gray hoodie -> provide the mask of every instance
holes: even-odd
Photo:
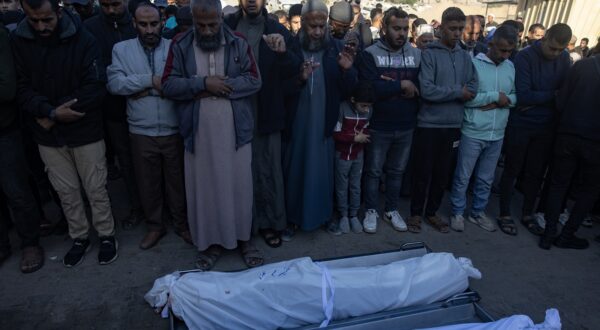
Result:
[[[454,49],[450,49],[437,41],[429,44],[422,53],[421,62],[421,69],[419,75],[420,88],[422,103],[417,118],[417,127],[440,128],[460,128],[463,120],[464,105],[461,99],[463,86],[467,86],[472,93],[477,93],[478,87],[477,74],[469,54],[456,44]]]

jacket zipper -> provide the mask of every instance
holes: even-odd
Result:
[[[490,139],[493,139],[495,129],[496,121],[496,113],[498,109],[494,109],[493,112],[493,123],[491,132]],[[496,64],[495,68],[496,78],[495,77],[496,85],[496,90],[499,90],[498,77],[498,67]]]
[[[356,119],[354,129],[353,129],[355,133],[357,133],[357,129],[359,122],[359,116],[360,115],[356,114]],[[350,144],[349,152],[347,158],[347,160],[350,160],[354,143],[354,142]]]

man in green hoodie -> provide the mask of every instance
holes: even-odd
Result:
[[[507,61],[517,44],[518,33],[513,27],[504,25],[496,30],[492,39],[488,44],[489,48],[486,54],[480,53],[473,60],[478,76],[479,85],[476,97],[465,104],[458,159],[450,197],[453,215],[450,220],[451,229],[462,232],[464,228],[464,219],[463,215],[467,205],[466,192],[472,175],[474,175],[473,198],[470,214],[468,220],[486,230],[495,231],[495,225],[484,213],[488,200],[495,172],[496,165],[501,152],[505,128],[507,124],[510,108],[515,106],[516,102],[515,77],[515,68],[511,61]],[[510,234],[516,234],[515,226],[504,225],[500,223],[502,230]]]

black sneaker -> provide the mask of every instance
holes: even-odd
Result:
[[[98,260],[100,265],[104,265],[109,264],[115,261],[118,257],[117,251],[118,247],[118,241],[113,237],[101,237],[100,240],[100,244],[98,256]]]
[[[83,260],[86,253],[91,249],[91,245],[89,239],[75,239],[71,248],[64,257],[63,262],[64,266],[69,267],[73,267],[79,265]]]
[[[568,249],[587,249],[589,246],[589,242],[585,239],[579,238],[573,235],[568,236],[568,237],[564,235],[560,235],[554,242],[554,244],[556,247]]]
[[[540,240],[538,246],[542,249],[546,250],[550,250],[551,247],[553,242],[556,240],[556,237],[554,236],[541,235]]]

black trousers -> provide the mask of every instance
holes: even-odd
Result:
[[[131,146],[129,136],[128,122],[120,122],[106,121],[105,123],[107,132],[110,138],[109,140],[112,145],[112,149],[118,160],[121,174],[126,187],[131,206],[131,210],[135,213],[141,213],[142,208],[138,191],[138,187],[133,164]]]
[[[21,247],[36,246],[39,244],[40,231],[40,213],[31,191],[28,179],[28,170],[20,131],[15,129],[0,134],[0,149],[3,153],[0,157],[0,188],[5,196],[7,205],[11,212],[16,231],[21,240]],[[9,249],[8,224],[11,220],[6,217],[0,217],[0,249]]]
[[[415,132],[413,148],[414,166],[413,170],[411,199],[411,216],[422,216],[425,209],[425,216],[431,216],[435,215],[439,208],[448,182],[452,165],[453,156],[458,149],[458,143],[461,134],[459,128],[424,128],[418,127]]]
[[[578,168],[585,180],[576,180],[577,197],[568,221],[563,229],[563,235],[572,235],[576,232],[586,215],[592,210],[600,192],[600,142],[588,140],[574,135],[559,134],[556,140],[553,158],[553,170],[551,175],[546,207],[546,234],[552,236],[556,235],[558,219],[561,211],[562,202],[568,192],[571,182],[574,178]]]
[[[542,183],[548,164],[551,153],[553,142],[553,130],[549,129],[533,130],[521,128],[507,127],[504,143],[505,147],[505,154],[504,169],[500,185],[500,216],[511,216],[511,203],[515,182],[521,171],[523,171],[522,182],[522,188],[524,196],[522,211],[523,216],[532,215],[534,208],[536,199]]]

